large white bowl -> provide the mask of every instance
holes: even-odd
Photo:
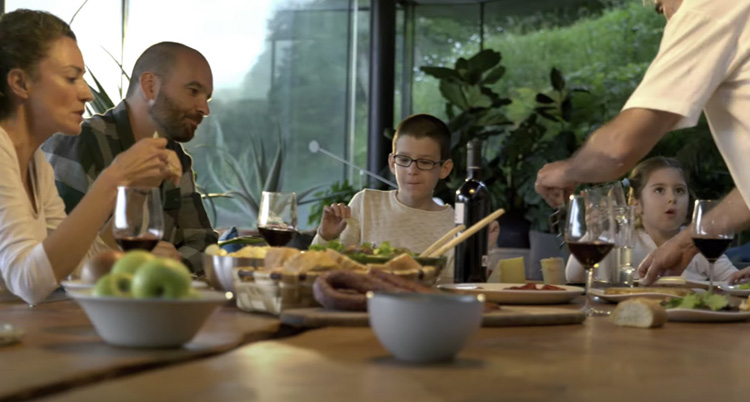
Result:
[[[224,293],[209,291],[200,291],[201,298],[173,300],[161,299],[141,299],[92,296],[89,289],[82,291],[72,291],[68,293],[84,310],[98,333],[106,342],[117,346],[143,348],[158,348],[177,347],[190,341],[215,309],[226,301]]]
[[[469,337],[480,328],[483,314],[483,296],[468,295],[402,293],[368,293],[368,307],[370,324],[381,344],[398,359],[415,363],[428,363],[449,360],[455,357],[465,344]]]

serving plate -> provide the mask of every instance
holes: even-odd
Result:
[[[673,294],[654,292],[630,294],[606,294],[604,289],[592,288],[590,291],[591,295],[612,303],[617,303],[634,298],[644,298],[649,299],[662,300],[681,297]]]
[[[462,284],[446,284],[438,285],[439,289],[455,293],[476,294],[485,294],[486,301],[501,304],[526,304],[530,305],[545,304],[562,304],[570,302],[578,296],[584,293],[584,288],[574,286],[556,285],[564,290],[513,290],[508,288],[515,286],[523,286],[523,283],[464,283]]]
[[[735,322],[750,320],[750,312],[744,311],[715,311],[699,309],[684,309],[676,308],[674,309],[667,309],[667,314],[669,321],[686,322]]]

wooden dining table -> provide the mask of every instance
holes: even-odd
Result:
[[[750,322],[716,324],[680,323],[670,322],[658,329],[617,328],[608,318],[594,317],[576,325],[481,328],[454,361],[420,366],[396,361],[379,343],[371,329],[330,327],[300,331],[282,326],[272,317],[241,312],[230,306],[221,309],[187,348],[161,351],[118,349],[103,344],[76,305],[65,302],[28,311],[0,306],[0,321],[16,316],[15,323],[27,323],[27,336],[21,344],[0,349],[3,371],[0,400],[42,396],[45,401],[506,401],[746,401],[750,392],[748,362],[750,354]],[[231,333],[246,334],[230,342]],[[20,372],[7,369],[18,365]]]

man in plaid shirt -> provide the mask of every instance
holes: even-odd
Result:
[[[169,161],[172,166],[181,165],[182,173],[178,185],[165,181],[160,186],[164,215],[164,237],[153,251],[156,255],[179,258],[195,273],[202,272],[201,252],[206,246],[217,242],[218,236],[211,226],[200,196],[196,191],[191,157],[187,155],[180,143],[191,140],[203,117],[209,114],[208,102],[213,91],[211,70],[207,61],[198,51],[178,43],[162,42],[147,49],[136,61],[126,99],[105,114],[93,116],[84,122],[80,136],[53,135],[42,147],[54,169],[57,187],[68,213],[74,208],[103,169],[111,163],[117,155],[127,149],[140,139],[153,137],[156,132],[168,140],[167,148],[175,152],[176,158]],[[103,234],[103,238],[115,247],[111,235]]]

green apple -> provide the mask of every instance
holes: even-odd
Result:
[[[131,285],[133,278],[133,276],[127,273],[110,273],[101,277],[97,282],[92,292],[94,296],[119,297],[131,297]]]
[[[200,292],[196,289],[191,287],[188,292],[186,296],[182,297],[185,299],[199,300],[203,298]]]
[[[111,272],[114,273],[127,273],[134,275],[140,266],[141,266],[145,263],[154,259],[154,255],[147,251],[143,250],[133,250],[124,254],[113,266]]]
[[[154,258],[140,266],[134,275],[131,288],[134,298],[152,298],[179,299],[188,295],[191,288],[191,279],[189,270],[180,262],[172,259],[162,258]]]

